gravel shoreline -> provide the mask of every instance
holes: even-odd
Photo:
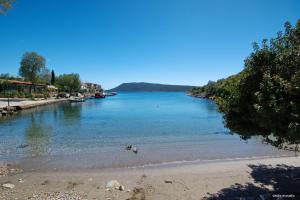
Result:
[[[115,170],[108,171],[98,170],[89,171],[83,170],[75,172],[62,172],[58,171],[52,172],[26,172],[14,174],[9,174],[0,178],[0,184],[9,183],[14,184],[15,187],[11,189],[0,187],[0,199],[45,199],[51,200],[74,199],[78,200],[89,199],[97,199],[114,200],[118,199],[137,200],[154,199],[159,200],[178,199],[182,200],[216,199],[225,199],[226,195],[236,195],[239,197],[254,197],[261,193],[263,195],[268,195],[272,192],[281,191],[284,189],[292,194],[299,191],[300,181],[300,157],[282,157],[280,158],[273,158],[250,160],[245,160],[227,161],[216,163],[209,163],[195,164],[158,168],[146,168]],[[117,180],[120,184],[124,185],[124,190],[110,188],[106,188],[107,183],[112,180]]]

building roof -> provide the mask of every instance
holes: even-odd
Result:
[[[15,80],[10,80],[0,79],[0,80],[10,82],[8,83],[19,85],[32,85],[32,82],[25,81]],[[46,86],[46,84],[34,84],[37,86]]]

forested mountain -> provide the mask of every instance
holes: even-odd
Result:
[[[161,84],[152,83],[140,82],[134,82],[130,83],[124,83],[108,91],[115,92],[152,92],[156,91],[171,92],[185,92],[190,90],[196,86],[173,85]]]

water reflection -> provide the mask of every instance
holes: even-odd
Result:
[[[50,152],[51,139],[52,131],[52,127],[43,122],[43,118],[41,117],[37,120],[35,115],[31,113],[31,122],[29,125],[25,130],[25,138],[26,144],[28,144],[27,154],[30,156],[48,155]]]
[[[66,104],[62,106],[62,110],[63,118],[65,121],[65,122],[69,122],[73,123],[77,121],[80,121],[82,109],[82,104],[78,103],[74,104]]]
[[[209,100],[202,100],[203,102],[204,107],[205,105],[206,110],[212,113],[216,113],[217,111],[217,106],[213,101]]]

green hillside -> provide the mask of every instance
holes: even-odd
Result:
[[[124,83],[108,91],[113,92],[152,92],[156,91],[169,92],[186,92],[190,90],[196,86],[173,85],[161,84],[152,83],[140,82],[135,82],[131,83]]]

